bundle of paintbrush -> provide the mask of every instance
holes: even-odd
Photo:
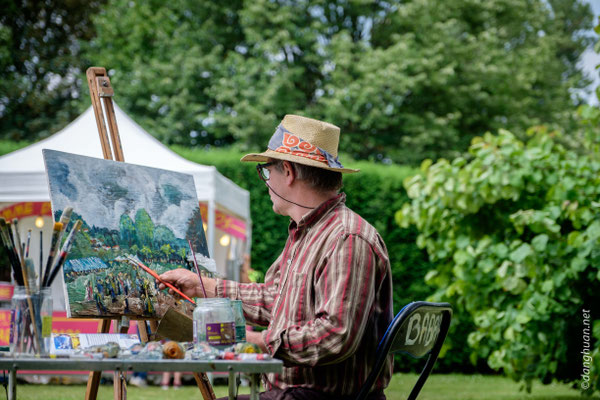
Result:
[[[55,223],[52,236],[50,249],[45,268],[40,273],[40,287],[47,287],[51,286],[58,273],[61,269],[74,242],[77,233],[82,225],[82,220],[76,220],[68,234],[66,232],[69,224],[72,211],[72,207],[66,207],[61,216],[60,221]],[[66,234],[66,238],[61,249],[60,244]]]
[[[68,207],[63,211],[60,221],[54,224],[48,257],[44,266],[42,250],[43,246],[41,233],[40,237],[40,264],[37,275],[33,260],[29,257],[31,240],[31,230],[28,231],[26,242],[21,243],[18,227],[18,220],[13,220],[12,224],[1,218],[0,223],[2,240],[8,253],[13,272],[14,279],[18,286],[15,290],[12,301],[13,317],[11,335],[11,350],[16,354],[40,354],[45,352],[45,341],[49,339],[52,310],[52,300],[49,289],[62,267],[73,244],[76,235],[82,224],[81,220],[74,222],[70,230],[68,228],[72,211],[72,207]],[[49,333],[46,338],[43,333]]]

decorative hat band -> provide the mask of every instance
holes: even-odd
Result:
[[[277,152],[289,154],[306,158],[322,162],[333,168],[344,168],[337,158],[321,148],[317,147],[295,135],[286,129],[281,125],[279,125],[270,140],[268,146],[269,149]]]

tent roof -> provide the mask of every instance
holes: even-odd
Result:
[[[92,106],[62,130],[44,140],[0,157],[0,202],[41,201],[49,201],[48,185],[42,153],[42,149],[50,149],[99,158],[103,158],[101,146]],[[248,220],[250,219],[249,200],[249,192],[241,188],[223,176],[212,166],[205,166],[189,161],[173,152],[144,130],[115,104],[115,113],[125,161],[129,163],[175,171],[193,175],[199,201],[213,201],[222,208]]]

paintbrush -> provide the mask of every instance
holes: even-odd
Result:
[[[33,260],[33,259],[29,258],[25,258],[25,266],[26,274],[29,280],[28,285],[32,292],[36,292],[37,290],[37,283],[35,267]]]
[[[203,292],[204,298],[207,298],[207,296],[203,282],[202,276],[198,266],[195,253],[192,246],[191,240],[188,239],[188,242],[190,250],[192,254],[194,267],[195,267],[197,274],[200,280],[201,286]]]
[[[0,232],[5,248],[6,248],[13,273],[14,278],[18,285],[23,285],[22,274],[20,268],[20,263],[14,249],[13,243],[11,239],[10,230],[10,226],[4,218],[0,218]]]
[[[32,230],[30,229],[28,229],[25,251],[25,258],[29,257],[29,253],[31,238]]]
[[[47,265],[43,280],[43,283],[46,283],[52,271],[55,264],[55,257],[60,254],[61,249],[61,245],[63,237],[68,228],[68,225],[70,221],[73,209],[72,207],[68,206],[63,209],[60,220],[61,226],[57,236],[56,241],[50,251],[52,252],[53,259],[48,261],[50,262]]]
[[[24,266],[24,259],[23,248],[21,244],[20,236],[18,226],[18,219],[14,218],[12,222],[13,222],[13,237],[15,244],[16,249],[17,247],[17,252],[19,256],[19,260],[22,267]]]
[[[24,258],[21,258],[21,268],[23,276],[23,284],[25,288],[28,295],[27,300],[29,311],[34,331],[34,338],[35,344],[37,349],[40,349],[40,345],[37,325],[35,322],[35,311],[32,300],[31,296],[34,288],[30,286],[28,271],[28,267],[27,266]],[[13,221],[16,234],[16,238],[18,239],[18,232],[17,228],[16,217]]]
[[[63,211],[59,222],[62,223],[62,229],[59,236],[56,244],[56,248],[54,253],[55,255],[60,252],[61,244],[64,235],[68,228],[68,225],[70,221],[73,209],[72,207],[68,206]]]
[[[152,276],[161,283],[173,290],[183,298],[189,301],[193,304],[197,304],[194,301],[170,283],[163,280],[159,276],[156,272],[134,258],[130,256],[126,256],[127,260],[128,260],[136,265],[141,268]]]
[[[50,287],[52,283],[65,261],[73,243],[76,234],[79,230],[81,228],[82,222],[81,220],[77,220],[68,235],[62,248],[61,252],[54,265],[52,271],[48,277],[48,279],[44,282],[44,286]]]
[[[38,286],[41,290],[42,286],[43,270],[43,232],[44,231],[40,230],[40,242],[39,263],[39,272],[38,276],[39,278],[39,282]]]
[[[51,270],[56,252],[57,244],[63,228],[63,224],[60,222],[55,222],[54,224],[49,253],[45,268],[44,269],[43,276],[41,282],[45,282]]]

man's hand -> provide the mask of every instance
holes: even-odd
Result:
[[[246,340],[247,342],[252,343],[258,345],[262,352],[264,353],[268,353],[265,342],[264,341],[262,336],[262,332],[259,332],[247,329],[246,332]]]
[[[204,297],[199,276],[191,271],[183,268],[178,268],[166,272],[160,275],[161,279],[172,284],[182,291],[185,295],[192,297]],[[208,297],[215,297],[215,286],[216,288],[215,280],[211,278],[203,277],[204,288]],[[163,289],[167,288],[164,284],[159,282],[159,289]],[[176,294],[173,290],[169,289],[170,294]]]

